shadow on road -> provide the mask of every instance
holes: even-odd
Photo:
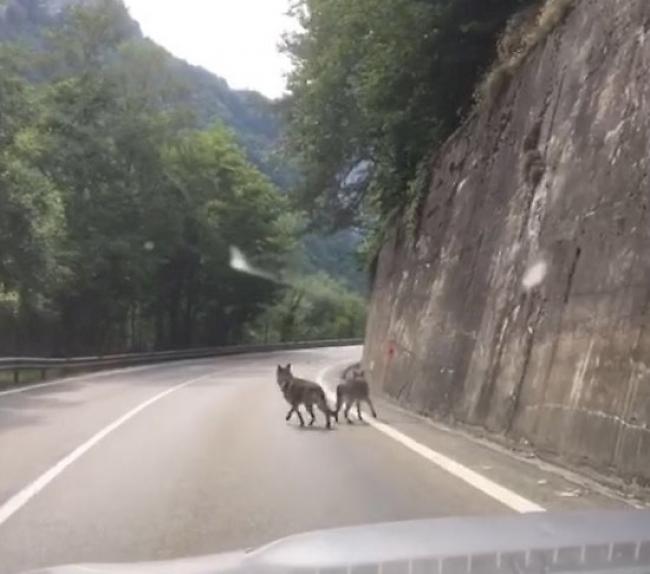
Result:
[[[301,427],[298,425],[287,425],[297,431],[302,432],[320,432],[327,433],[337,431],[336,426],[333,426],[329,429],[325,427],[321,426],[313,425],[315,426],[309,426]]]

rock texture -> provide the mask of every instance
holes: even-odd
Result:
[[[568,17],[528,59],[498,103],[466,124],[433,161],[432,187],[421,212],[415,238],[408,236],[406,223],[394,232],[380,254],[372,299],[364,361],[373,383],[409,406],[435,416],[448,417],[532,443],[537,449],[648,484],[650,480],[650,226],[648,218],[650,149],[650,4],[647,0],[580,0]]]

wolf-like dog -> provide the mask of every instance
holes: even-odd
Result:
[[[377,419],[377,414],[370,397],[368,381],[366,381],[364,371],[359,369],[354,369],[351,378],[338,385],[336,392],[337,396],[336,413],[338,414],[343,405],[345,404],[344,415],[349,424],[353,422],[349,417],[349,412],[352,406],[356,403],[357,413],[359,420],[363,420],[361,412],[360,403],[363,402],[367,403],[371,411],[373,417]]]
[[[290,363],[285,367],[277,366],[277,382],[285,399],[291,406],[291,408],[285,417],[288,422],[295,411],[298,416],[302,428],[306,425],[298,407],[303,404],[311,417],[309,426],[313,425],[315,421],[314,405],[317,406],[326,417],[326,427],[331,429],[331,423],[330,419],[333,418],[338,422],[338,413],[329,408],[324,391],[319,385],[314,382],[298,378],[293,375]]]

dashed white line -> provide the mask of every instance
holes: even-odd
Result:
[[[71,465],[109,435],[146,409],[159,401],[188,386],[212,377],[215,373],[211,373],[181,383],[162,392],[142,403],[98,432],[85,442],[70,453],[28,485],[5,502],[0,507],[0,527],[2,525]]]
[[[545,508],[523,497],[518,494],[469,468],[449,457],[422,444],[387,424],[367,417],[366,422],[380,432],[442,469],[463,481],[491,498],[520,513],[543,512]],[[325,375],[330,371],[341,368],[341,364],[325,368],[320,371],[317,377],[317,381],[324,389],[330,401],[336,401],[335,393],[328,387],[325,381]]]

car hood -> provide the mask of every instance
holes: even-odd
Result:
[[[111,565],[80,565],[41,570],[40,574],[188,574],[311,572],[326,571],[343,573],[358,569],[362,572],[435,572],[443,574],[472,574],[525,571],[532,567],[535,571],[612,570],[620,571],[642,567],[647,571],[650,564],[650,511],[631,511],[610,512],[596,511],[564,514],[542,513],[493,517],[449,518],[391,523],[352,527],[306,533],[282,539],[254,550],[166,562]]]

